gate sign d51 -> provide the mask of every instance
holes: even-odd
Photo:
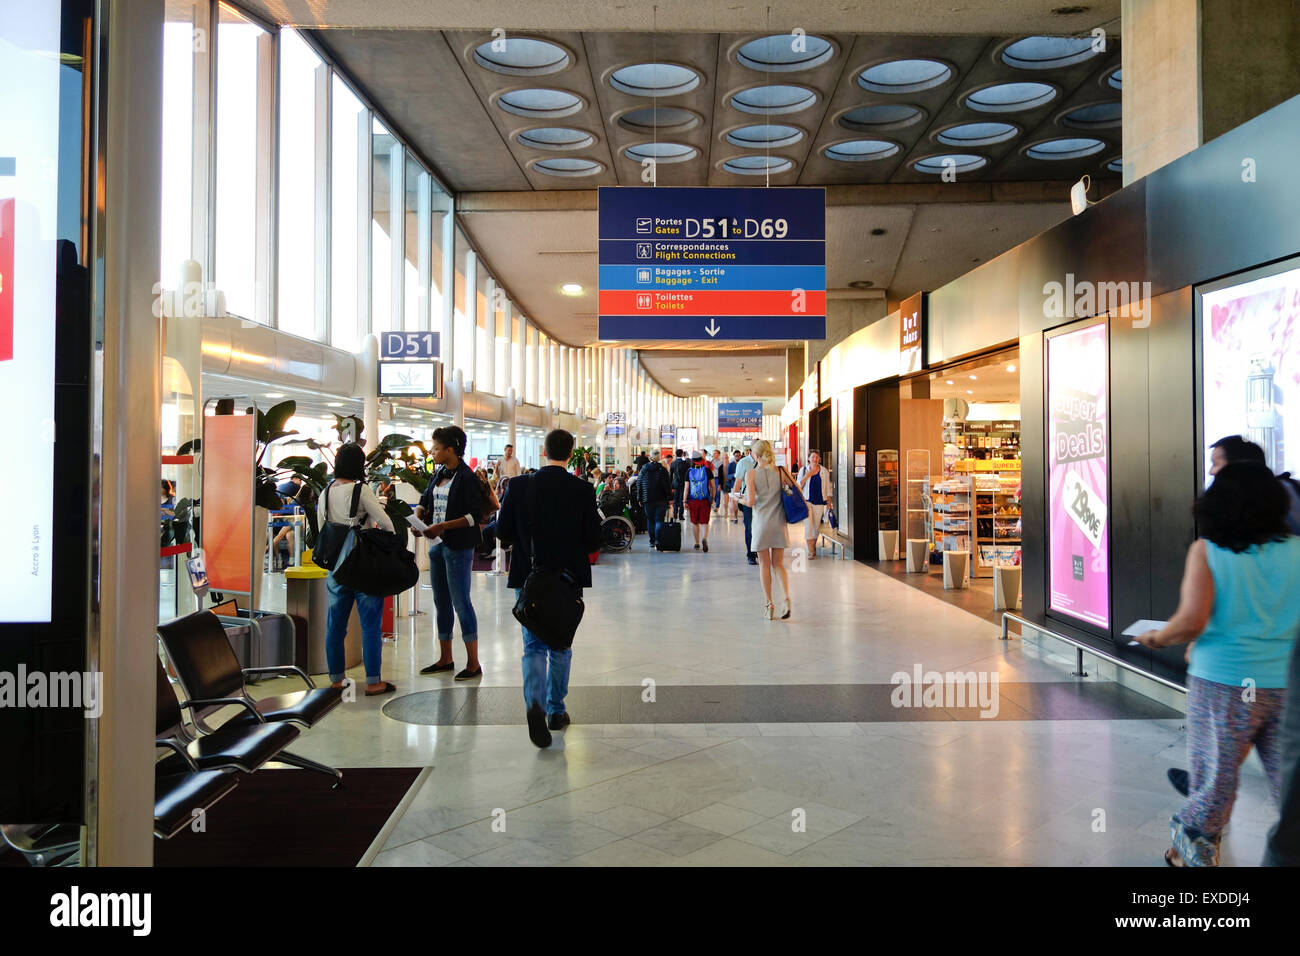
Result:
[[[440,333],[429,331],[387,331],[379,333],[380,351],[380,358],[387,359],[409,358],[414,359],[440,359]]]

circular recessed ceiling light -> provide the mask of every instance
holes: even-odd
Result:
[[[575,177],[593,175],[601,172],[604,168],[601,163],[588,159],[556,157],[533,161],[530,165],[536,171],[550,175]]]
[[[888,231],[885,229],[880,227],[876,227],[870,230],[870,234],[874,236],[878,236],[885,235]]]
[[[802,130],[792,126],[776,124],[760,124],[741,127],[726,134],[726,140],[736,146],[754,148],[777,148],[794,144],[804,137]]]
[[[945,381],[947,385],[951,386],[955,384],[955,380],[949,379]]]
[[[995,84],[972,92],[965,98],[965,105],[971,109],[984,112],[1011,112],[1036,108],[1052,101],[1057,95],[1057,89],[1049,84],[1034,82],[1014,82]]]
[[[823,151],[827,158],[844,162],[862,162],[884,159],[897,153],[899,149],[898,145],[890,141],[870,139],[860,139],[841,142],[826,147]]]
[[[595,143],[595,137],[583,130],[564,127],[540,127],[522,131],[516,134],[516,140],[521,145],[537,149],[556,150],[582,149]]]
[[[670,63],[641,63],[619,68],[609,75],[609,83],[618,91],[638,96],[673,96],[693,90],[700,85],[701,75],[687,66]]]
[[[848,283],[849,287],[857,289],[864,289],[871,288],[875,283],[871,280],[855,280]]]
[[[1061,68],[1085,61],[1099,54],[1100,50],[1094,49],[1092,37],[1057,37],[1040,35],[1027,37],[1009,44],[1001,53],[1001,60],[1008,65],[1021,69],[1039,70]]]
[[[647,134],[656,133],[673,133],[685,131],[699,126],[702,121],[700,116],[691,110],[675,107],[652,106],[635,108],[619,115],[617,121],[621,127],[633,132]]]
[[[1122,69],[1116,69],[1106,75],[1105,80],[1106,84],[1112,88],[1118,90],[1122,90]]]
[[[1107,162],[1105,167],[1108,171],[1118,173],[1122,172],[1122,157],[1116,157]]]
[[[642,162],[648,159],[664,164],[688,161],[695,158],[699,153],[698,149],[692,146],[684,144],[667,142],[650,142],[627,147],[623,152],[627,157],[637,162]]]
[[[882,131],[910,126],[925,118],[926,112],[922,108],[908,104],[879,104],[851,109],[840,115],[837,121],[842,127],[857,131]]]
[[[689,384],[691,380],[687,377],[683,377],[678,380],[682,383]]]
[[[790,72],[814,68],[830,60],[835,52],[832,44],[822,37],[800,33],[769,36],[749,41],[740,47],[736,55],[737,61],[742,65],[754,70],[766,72]]]
[[[585,104],[582,98],[571,92],[564,90],[541,88],[530,88],[509,91],[499,95],[496,102],[501,109],[516,115],[536,117],[557,117],[569,115],[581,110]]]
[[[474,48],[473,59],[478,65],[493,72],[511,75],[540,75],[561,71],[571,64],[572,58],[566,49],[552,42],[528,37],[506,37],[485,42]]]
[[[1013,373],[1016,372],[1016,365],[1012,364],[1008,364],[1006,367],[1006,371],[1009,373]]]
[[[280,393],[265,393],[264,397],[268,398],[277,399],[285,397],[285,393]]]
[[[947,82],[953,75],[951,67],[941,61],[930,59],[898,59],[880,63],[866,69],[858,76],[857,82],[863,88],[876,93],[895,94],[917,92],[934,88]]]
[[[774,377],[769,376],[767,380],[769,382],[774,382]]]
[[[913,168],[918,172],[929,174],[940,175],[949,170],[955,173],[971,172],[980,168],[988,163],[985,157],[973,154],[941,154],[922,158],[913,163]]]
[[[939,132],[935,138],[940,142],[951,146],[968,147],[996,144],[1014,138],[1019,132],[1019,128],[1012,124],[999,122],[978,122],[961,124],[949,127]]]
[[[344,406],[344,402],[327,402],[327,407],[335,408]]]
[[[583,285],[576,283],[565,283],[560,287],[563,294],[570,296],[577,296],[583,294]]]
[[[1105,144],[1102,140],[1085,137],[1081,138],[1059,138],[1038,143],[1026,149],[1026,155],[1036,160],[1065,160],[1079,158],[1094,154],[1105,148]]]
[[[1120,127],[1122,120],[1122,107],[1120,101],[1109,101],[1082,106],[1065,113],[1060,119],[1061,123],[1067,127],[1086,130]]]
[[[724,161],[721,168],[725,171],[735,174],[744,175],[759,175],[784,172],[794,167],[793,161],[788,158],[777,156],[753,155],[736,157]]]
[[[972,380],[977,380],[977,375],[973,374],[970,374],[969,377]]]
[[[818,94],[813,90],[806,87],[782,84],[771,84],[752,87],[734,94],[730,100],[732,107],[743,112],[765,115],[785,114],[809,108],[817,102]]]

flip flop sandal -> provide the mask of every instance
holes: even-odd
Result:
[[[380,696],[393,693],[397,690],[396,686],[390,682],[385,682],[383,689],[372,691],[368,689],[365,692],[365,696]]]

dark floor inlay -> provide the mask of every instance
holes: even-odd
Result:
[[[644,702],[640,685],[571,687],[565,704],[577,720],[587,724],[845,722],[1024,720],[1156,719],[1181,717],[1181,713],[1129,689],[1111,683],[1065,682],[999,682],[995,697],[989,684],[982,697],[975,685],[962,697],[963,686],[909,689],[906,706],[894,706],[899,687],[893,684],[689,685],[658,686],[654,702]],[[385,716],[408,723],[430,725],[500,725],[524,723],[524,706],[518,687],[451,687],[409,694],[390,701],[382,708]]]

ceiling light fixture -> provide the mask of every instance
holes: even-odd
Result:
[[[686,377],[679,378],[681,383],[688,384],[690,383],[691,379]]]
[[[972,380],[977,380],[977,375],[973,374],[970,374],[969,377]]]
[[[284,393],[265,393],[264,397],[268,398],[277,399],[285,397]]]
[[[1017,369],[1016,365],[1012,364],[1008,364],[1006,367],[1006,371],[1009,373],[1014,373]]]
[[[562,293],[569,296],[577,296],[583,294],[584,288],[581,284],[575,283],[565,283],[560,287]]]
[[[950,379],[946,380],[946,384],[950,386],[954,385],[955,381]]]
[[[343,407],[344,403],[340,402],[329,402],[326,407],[334,408]]]

